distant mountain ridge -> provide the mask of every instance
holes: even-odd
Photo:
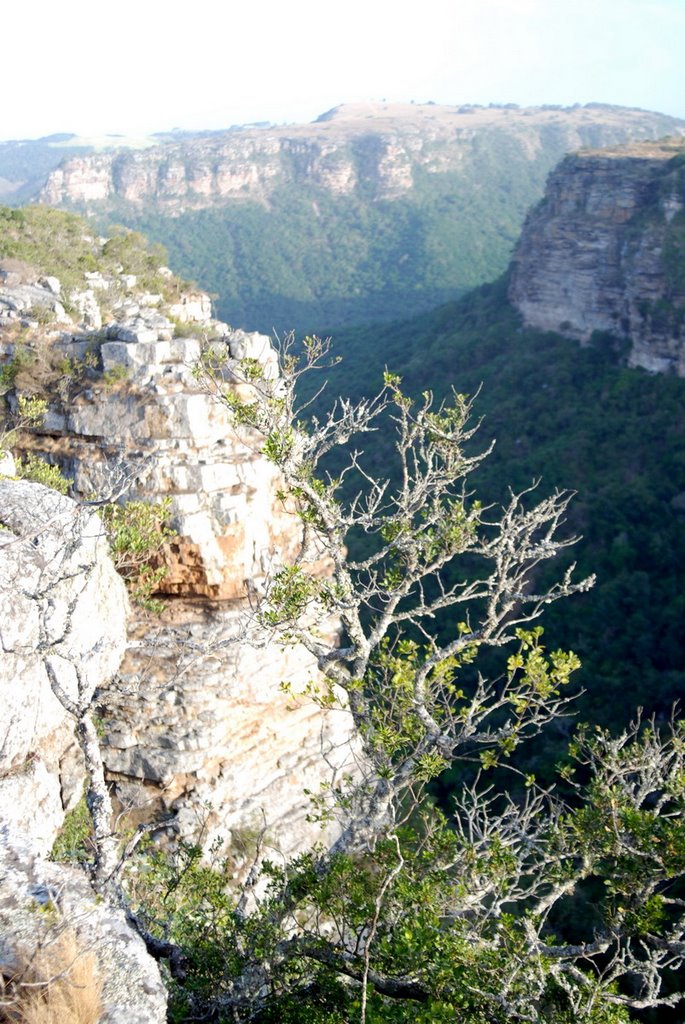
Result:
[[[376,199],[393,198],[412,189],[419,168],[432,175],[458,170],[471,159],[470,151],[480,137],[496,131],[517,141],[530,162],[555,136],[569,148],[607,145],[629,138],[653,138],[684,127],[685,123],[659,114],[600,105],[570,108],[543,107],[518,109],[515,105],[486,107],[370,103],[342,105],[326,113],[310,124],[260,127],[248,126],[224,132],[169,139],[144,152],[125,149],[70,158],[51,172],[38,198],[49,205],[69,203],[152,203],[171,215],[235,199],[257,198],[264,201],[283,182],[315,184],[332,193],[346,195],[362,188]]]
[[[685,122],[660,114],[596,104],[572,107],[452,106],[377,103],[339,106],[307,125],[251,126],[203,135],[175,136],[148,149],[108,151],[72,156],[50,172],[36,197],[45,204],[69,207],[94,216],[104,227],[111,219],[142,230],[168,247],[172,266],[217,295],[218,314],[233,324],[262,330],[327,329],[345,323],[395,319],[426,310],[498,275],[506,266],[528,208],[542,196],[546,175],[565,154],[586,146],[597,147],[685,132]]]

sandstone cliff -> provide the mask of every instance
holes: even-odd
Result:
[[[364,187],[375,199],[392,198],[409,192],[420,174],[434,175],[452,171],[466,172],[490,138],[496,138],[534,164],[550,141],[555,141],[559,152],[631,138],[652,138],[676,129],[680,122],[662,115],[595,104],[570,109],[420,105],[373,103],[341,105],[311,124],[243,129],[173,142],[141,151],[117,151],[71,158],[51,172],[38,198],[49,205],[110,203],[155,204],[169,214],[228,201],[255,198],[267,202],[271,192],[284,183],[314,184],[342,196]]]
[[[308,703],[292,711],[279,683],[285,680],[303,688],[316,669],[304,650],[285,650],[262,638],[258,647],[233,642],[248,608],[247,593],[258,593],[270,571],[295,556],[300,542],[299,521],[282,506],[276,472],[260,454],[256,438],[237,436],[223,407],[204,391],[192,372],[202,344],[211,343],[227,355],[227,387],[236,361],[247,355],[259,361],[267,374],[275,372],[275,354],[267,338],[231,330],[211,318],[208,298],[172,288],[166,296],[143,291],[139,280],[120,266],[110,272],[90,271],[80,287],[68,289],[29,266],[4,265],[0,300],[0,343],[10,407],[15,409],[21,389],[42,393],[49,405],[42,423],[28,430],[24,445],[59,467],[72,480],[72,492],[83,499],[108,493],[156,503],[169,499],[169,522],[176,532],[166,548],[167,574],[160,586],[168,605],[160,619],[139,611],[130,616],[128,650],[116,682],[100,694],[104,758],[121,807],[137,820],[157,820],[173,833],[220,840],[241,857],[240,835],[266,823],[270,842],[290,855],[321,836],[306,820],[308,801],[303,791],[353,767],[354,727],[348,712],[325,712]],[[107,242],[89,239],[95,256]]]
[[[629,363],[654,371],[685,375],[685,145],[675,141],[657,145],[643,144],[606,151],[581,153],[564,160],[550,177],[545,198],[528,216],[513,262],[510,297],[527,324],[587,341],[593,331],[606,331],[630,342]]]
[[[141,230],[167,247],[172,266],[216,295],[221,320],[265,332],[326,333],[337,326],[408,318],[459,297],[464,290],[491,280],[505,270],[527,211],[542,195],[547,174],[565,154],[586,146],[602,146],[681,132],[685,122],[648,112],[593,104],[568,108],[481,107],[371,103],[339,106],[312,124],[246,128],[203,137],[171,140],[143,151],[104,152],[66,161],[50,175],[39,201],[85,211],[104,227],[113,220]]]

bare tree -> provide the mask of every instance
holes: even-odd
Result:
[[[562,712],[568,701],[561,689],[578,662],[572,655],[546,660],[537,635],[525,631],[546,605],[592,586],[593,578],[574,583],[572,567],[558,582],[538,593],[535,585],[541,565],[575,540],[558,536],[571,495],[559,492],[529,507],[531,492],[513,494],[504,510],[484,509],[468,490],[469,477],[488,453],[472,454],[471,402],[460,393],[436,408],[429,392],[416,405],[402,393],[399,378],[388,373],[377,397],[354,405],[341,398],[323,421],[303,422],[307,409],[298,405],[297,385],[302,374],[319,369],[328,357],[328,342],[308,338],[301,363],[294,356],[292,338],[283,346],[281,377],[266,376],[257,362],[248,360],[227,369],[241,380],[243,390],[225,387],[223,368],[211,350],[205,365],[207,386],[232,410],[237,424],[247,429],[246,443],[256,443],[281,472],[285,483],[280,498],[302,522],[303,544],[297,563],[274,570],[257,618],[280,642],[301,642],[314,656],[330,688],[317,698],[330,704],[342,690],[364,739],[369,768],[364,784],[355,790],[355,814],[345,809],[346,824],[335,851],[366,850],[391,821],[406,789],[431,779],[466,748],[509,750]],[[365,469],[360,451],[350,448],[348,463],[333,480],[323,467],[332,448],[348,446],[351,438],[379,429],[394,431],[395,477],[375,480]],[[488,648],[500,648],[518,639],[521,650],[495,682],[478,675],[468,691],[456,687],[458,671]],[[344,635],[339,646],[331,646],[316,628],[323,612],[339,615]],[[461,620],[450,637],[439,639],[431,627],[437,614],[453,608]],[[469,575],[447,584],[444,570],[462,556],[469,556]],[[363,533],[369,554],[350,558],[347,546]],[[347,482],[360,484],[346,501],[342,496]]]
[[[350,706],[365,746],[361,777],[314,797],[313,815],[341,822],[338,841],[283,868],[266,868],[272,884],[252,915],[236,914],[222,940],[240,950],[213,991],[214,1007],[237,1020],[251,1020],[297,987],[304,992],[322,970],[349,983],[341,991],[365,1024],[371,992],[386,1008],[378,1019],[397,1020],[391,1007],[409,1000],[418,1020],[620,1021],[625,1008],[675,1004],[681,995],[664,987],[664,975],[681,967],[685,957],[683,903],[670,889],[685,865],[682,808],[683,738],[677,725],[667,737],[638,725],[617,741],[603,735],[578,741],[574,753],[591,779],[571,806],[527,780],[526,796],[515,799],[477,782],[462,790],[450,823],[422,800],[425,784],[458,758],[480,759],[484,771],[568,708],[566,685],[578,662],[573,653],[545,652],[536,620],[547,604],[590,588],[593,579],[574,581],[572,568],[551,586],[539,587],[542,565],[575,540],[560,534],[571,495],[558,492],[535,503],[533,490],[511,495],[505,508],[483,508],[470,492],[469,477],[488,452],[475,452],[470,400],[459,394],[437,406],[428,392],[415,404],[402,392],[400,379],[388,373],[377,397],[354,404],[341,399],[321,421],[298,403],[298,378],[327,365],[328,343],[308,337],[298,358],[291,337],[281,348],[281,376],[271,375],[256,360],[231,361],[217,345],[209,348],[197,377],[233,414],[236,430],[279,468],[283,479],[281,501],[302,523],[302,551],[292,565],[275,566],[255,613],[258,624],[281,643],[301,643],[314,655],[325,682],[312,685],[308,696],[326,706]],[[555,917],[583,886],[603,879],[608,893],[588,940],[570,945],[554,941]],[[354,439],[373,430],[393,431],[395,471],[380,480],[368,471]],[[509,645],[500,674],[493,678],[477,671],[482,654]],[[331,613],[341,620],[340,644],[331,646],[316,625]],[[437,634],[434,617],[452,608],[455,620],[452,635]],[[332,449],[344,448],[348,460],[332,477],[325,469]],[[461,559],[466,568],[446,576],[445,569]]]

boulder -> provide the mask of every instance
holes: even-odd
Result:
[[[0,830],[0,971],[8,979],[29,968],[29,981],[37,982],[47,975],[54,978],[63,971],[67,981],[85,1000],[91,998],[95,1004],[98,1024],[163,1024],[166,1020],[166,993],[157,964],[148,954],[142,939],[130,928],[123,912],[95,896],[82,869],[50,862],[38,857],[30,839],[10,830],[4,824]],[[93,1017],[69,1017],[89,1024]],[[4,992],[4,999],[12,999],[11,987]],[[62,1019],[53,1015],[50,1020]]]
[[[114,570],[100,517],[47,487],[29,481],[0,479],[0,644],[0,702],[4,710],[0,732],[0,821],[26,832],[38,852],[48,853],[68,807],[80,794],[83,777],[74,767],[78,757],[74,736],[74,721],[52,691],[47,665],[70,700],[90,701],[97,687],[106,686],[118,668],[125,649],[127,601],[124,585]]]
[[[65,1019],[59,993],[62,979],[69,1002],[75,992],[89,1014],[68,1017],[98,1024],[162,1024],[166,1019],[166,994],[158,968],[123,913],[95,894],[84,870],[45,861],[68,808],[80,798],[84,776],[74,734],[74,720],[64,705],[68,701],[88,707],[97,687],[105,691],[120,662],[125,647],[127,602],[124,585],[113,569],[101,520],[94,512],[41,485],[25,481],[0,479],[0,698],[3,711],[0,742],[0,972],[5,981],[3,1005],[27,992],[13,987],[11,979],[24,976],[38,993],[46,976],[52,980],[45,997],[54,1021]]]

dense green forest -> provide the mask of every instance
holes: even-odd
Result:
[[[494,205],[501,208],[498,226],[483,232],[482,223],[495,218],[484,196],[473,203],[455,187],[454,175],[443,175],[439,189],[417,188],[410,199],[382,200],[371,204],[356,196],[333,196],[323,189],[284,186],[272,198],[269,208],[253,201],[219,209],[188,212],[174,219],[153,214],[136,220],[136,227],[168,248],[172,264],[216,295],[217,315],[233,325],[280,333],[295,325],[304,331],[322,331],[329,324],[348,324],[391,319],[400,310],[408,316],[434,308],[498,273],[506,262],[520,227],[521,211],[518,204],[508,207],[501,195]]]
[[[559,558],[577,562],[579,574],[597,573],[597,584],[590,593],[553,606],[544,617],[547,644],[573,649],[584,662],[578,681],[586,693],[576,702],[577,717],[615,728],[624,727],[638,706],[664,717],[685,690],[685,595],[682,588],[682,568],[685,563],[685,381],[625,367],[625,353],[610,335],[596,336],[586,348],[554,334],[524,329],[506,300],[506,281],[502,279],[420,319],[335,333],[335,350],[343,360],[331,369],[327,387],[314,406],[321,411],[338,395],[363,396],[379,386],[385,365],[402,375],[405,392],[416,395],[429,388],[442,397],[452,388],[475,396],[474,412],[483,422],[473,442],[474,452],[497,440],[475,477],[479,497],[496,503],[506,499],[509,487],[522,489],[539,479],[539,496],[560,488],[576,490],[567,528],[582,538]],[[371,433],[364,442],[366,464],[373,476],[385,474],[391,458],[384,435]],[[550,774],[568,731],[562,722],[561,731],[548,733],[548,750],[535,743],[537,769]]]
[[[428,311],[501,273],[507,264],[528,208],[541,196],[548,171],[563,154],[567,144],[563,131],[548,127],[538,154],[531,158],[523,142],[507,132],[493,129],[474,138],[458,171],[431,173],[415,166],[413,187],[406,195],[379,199],[375,177],[361,178],[357,191],[344,196],[307,182],[282,184],[263,202],[246,200],[174,216],[123,208],[119,215],[123,222],[167,246],[172,267],[214,294],[219,318],[248,330],[321,332],[332,326],[391,320]]]

